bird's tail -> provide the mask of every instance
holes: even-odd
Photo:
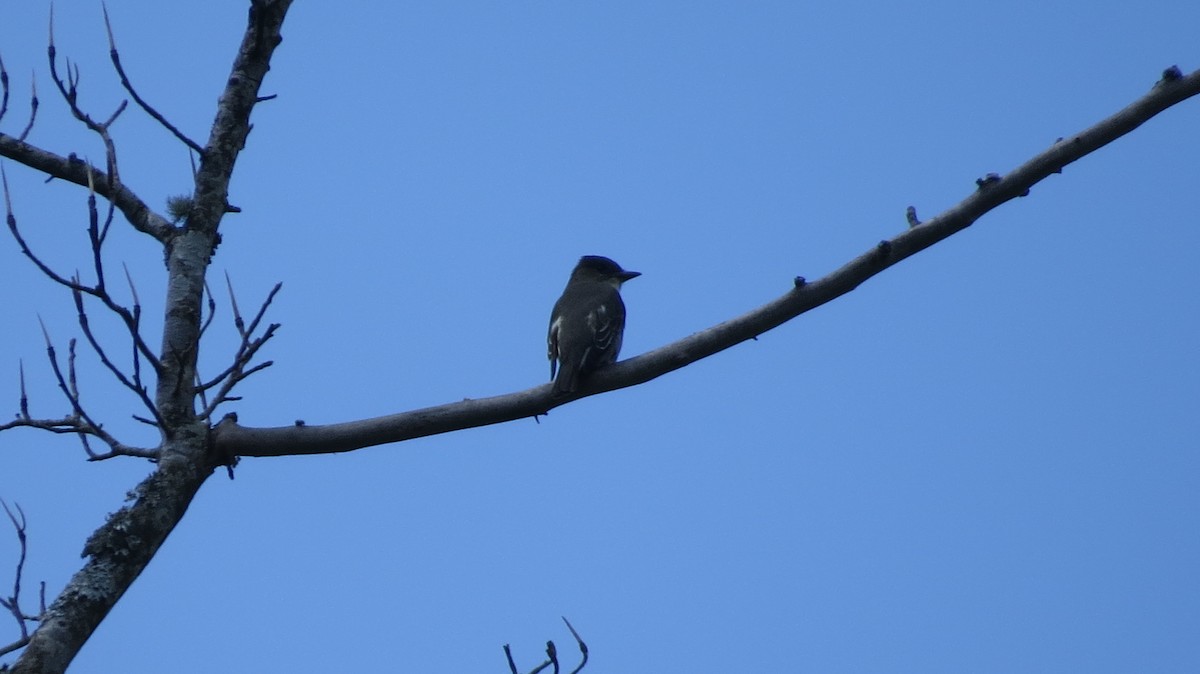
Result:
[[[553,383],[552,394],[556,396],[572,393],[577,389],[578,381],[578,369],[574,366],[563,362]]]

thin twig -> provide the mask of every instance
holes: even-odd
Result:
[[[215,317],[216,303],[206,279],[204,281],[204,291],[207,296],[208,317],[202,323],[200,330],[200,337],[202,338]]]
[[[546,651],[547,659],[532,669],[528,674],[538,674],[548,667],[553,667],[554,674],[560,674],[560,664],[556,646],[552,640],[547,640],[546,645]],[[588,660],[588,651],[587,647],[569,621],[564,616],[563,619],[579,647],[582,654],[582,659],[578,666],[569,673],[578,674],[585,666]],[[518,674],[518,670],[509,644],[505,644],[503,647],[511,674]]]
[[[193,151],[203,157],[205,153],[203,148],[184,134],[148,103],[135,91],[121,64],[108,14],[106,3],[102,3],[102,7],[105,26],[107,32],[110,49],[110,58],[120,78],[122,85],[140,107],[148,114]]]
[[[72,294],[77,312],[77,320],[89,344],[97,355],[101,362],[120,383],[135,394],[157,421],[162,422],[156,406],[149,396],[147,387],[140,382],[140,367],[137,366],[138,356],[136,348],[134,352],[135,372],[135,380],[131,381],[122,370],[113,363],[91,329],[89,320],[84,306],[82,293],[74,290]]]
[[[19,362],[20,401],[19,402],[20,418],[27,419],[30,417],[28,409],[28,399],[26,389],[24,368],[23,367],[23,358]]]
[[[27,640],[29,636],[27,622],[37,621],[40,617],[25,614],[20,608],[20,596],[23,572],[27,556],[26,516],[18,503],[13,503],[18,515],[14,515],[13,511],[4,500],[0,498],[0,503],[14,528],[19,542],[19,555],[14,576],[13,593],[7,598],[0,598],[0,605],[11,613],[18,623],[22,639]]]
[[[135,456],[145,458],[157,458],[159,450],[133,447],[120,442],[91,417],[82,406],[75,367],[76,351],[76,339],[69,340],[67,371],[64,375],[46,326],[39,316],[39,321],[47,346],[47,353],[57,384],[71,406],[71,414],[63,419],[18,419],[0,426],[0,431],[16,427],[33,427],[57,433],[74,433],[80,437],[90,460],[97,461],[119,456]],[[87,436],[96,437],[109,446],[110,451],[103,454],[95,453],[87,442]]]
[[[578,674],[584,667],[588,660],[588,648],[578,633],[564,615],[562,619],[577,642],[579,648],[583,658],[579,664],[570,674]]]
[[[0,56],[0,120],[2,120],[4,115],[7,111],[9,96],[9,78],[3,62],[2,56]]]
[[[67,77],[65,84],[58,70],[54,37],[53,7],[51,7],[49,27],[49,43],[47,52],[51,77],[63,99],[67,104],[73,116],[100,137],[105,147],[106,159],[106,171],[110,189],[120,183],[115,145],[107,128],[117,119],[126,106],[128,101],[122,101],[112,115],[103,123],[98,123],[80,108],[78,104],[79,83],[81,78],[77,63],[73,67],[68,58],[66,66]]]
[[[36,79],[31,79],[30,117],[25,127],[19,135],[18,140],[23,142],[27,138],[33,127],[35,122],[39,105],[39,100],[37,94],[36,83]]]
[[[93,256],[93,265],[97,279],[95,289],[99,292],[104,292],[105,283],[102,256],[102,240],[99,228],[99,215],[96,206],[95,186],[93,180],[93,173],[89,169],[88,174],[88,196],[87,200],[88,220],[88,234]],[[75,280],[78,282],[78,276]]]
[[[203,403],[203,410],[200,414],[201,418],[210,418],[222,403],[238,400],[229,394],[236,385],[255,373],[273,365],[273,361],[265,361],[254,366],[249,367],[257,353],[274,335],[281,325],[277,323],[269,324],[260,336],[254,337],[262,320],[275,297],[282,287],[282,283],[276,283],[250,322],[247,326],[240,312],[230,278],[226,272],[226,279],[235,326],[241,337],[241,341],[230,365],[214,378],[206,382],[197,381],[197,391],[203,395],[209,390],[219,386],[217,393],[208,401],[206,394]]]
[[[0,181],[3,187],[6,212],[6,222],[10,231],[22,252],[47,278],[75,292],[83,293],[97,298],[111,311],[121,318],[137,350],[146,361],[150,363],[157,374],[161,374],[161,364],[159,360],[140,334],[140,305],[136,304],[133,311],[116,302],[100,283],[95,287],[82,284],[77,276],[69,279],[54,271],[33,252],[21,234],[12,207],[7,179],[2,165],[0,165]],[[89,234],[92,241],[94,264],[96,265],[98,277],[103,280],[102,258],[99,248],[103,241],[103,236],[94,235],[90,227]],[[90,179],[91,173],[89,169],[88,174]]]

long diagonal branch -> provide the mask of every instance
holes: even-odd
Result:
[[[376,418],[337,424],[255,428],[240,426],[233,417],[227,417],[214,429],[214,451],[223,456],[270,456],[333,453],[536,416],[575,399],[640,384],[751,339],[851,291],[880,272],[970,226],[983,215],[1010,200],[1027,195],[1035,184],[1075,161],[1126,134],[1169,107],[1200,93],[1200,70],[1184,76],[1172,66],[1149,93],[1095,126],[1062,140],[1004,176],[990,175],[977,181],[977,189],[957,205],[923,223],[910,214],[908,230],[877,245],[825,277],[809,284],[799,277],[784,295],[747,313],[657,349],[597,371],[576,395],[552,398],[550,384],[495,397],[467,400]]]

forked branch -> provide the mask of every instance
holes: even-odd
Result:
[[[197,391],[201,396],[205,407],[199,416],[209,420],[221,404],[240,399],[229,394],[236,385],[255,373],[273,365],[273,361],[265,361],[252,365],[254,359],[259,350],[272,338],[281,325],[277,323],[269,324],[262,334],[256,336],[260,324],[277,293],[281,290],[282,284],[277,282],[247,326],[240,312],[229,276],[225,274],[234,324],[240,336],[240,342],[231,364],[223,371],[211,380],[197,383]],[[212,399],[208,401],[207,392],[215,387],[219,387]],[[210,295],[210,321],[212,316],[213,302]]]
[[[70,290],[75,304],[79,325],[87,341],[102,363],[123,386],[135,394],[161,429],[162,421],[142,379],[141,363],[144,359],[158,375],[161,371],[161,364],[140,333],[141,310],[134,287],[126,272],[134,302],[132,310],[112,298],[106,286],[102,247],[106,238],[112,214],[111,209],[101,227],[94,191],[88,194],[88,231],[96,280],[94,285],[84,284],[77,273],[69,278],[55,271],[35,254],[21,234],[12,206],[6,176],[0,166],[0,182],[3,186],[7,226],[22,252],[46,277]],[[114,363],[94,333],[84,303],[85,295],[99,299],[104,306],[121,320],[129,334],[132,346],[132,375],[128,374]],[[131,449],[120,443],[113,443],[88,426],[85,419],[74,413],[66,419],[75,419],[75,426],[81,426],[85,435],[95,435],[105,440],[114,450],[118,447],[123,451]],[[54,423],[42,424],[47,430],[64,427],[55,419]],[[89,457],[97,458],[89,449]],[[26,426],[32,420],[25,418]]]
[[[30,415],[23,365],[20,368],[20,391],[19,412],[14,420],[0,425],[0,432],[16,428],[34,428],[58,434],[74,434],[78,436],[90,461],[98,461],[120,456],[130,456],[153,459],[158,458],[159,450],[131,446],[121,442],[106,430],[87,413],[82,404],[75,365],[76,359],[76,340],[70,339],[65,374],[47,330],[43,323],[42,328],[47,347],[47,355],[59,389],[67,399],[71,410],[66,416],[59,418],[35,418]],[[92,448],[88,438],[95,438],[105,443],[109,449],[104,452],[96,452]]]
[[[19,553],[14,575],[13,592],[7,597],[0,597],[0,607],[8,611],[18,623],[20,636],[16,641],[0,647],[0,656],[22,648],[30,642],[29,624],[38,622],[45,611],[45,584],[41,583],[40,610],[37,615],[28,614],[21,607],[21,594],[23,573],[27,555],[26,517],[19,504],[14,503],[14,509],[10,508],[4,500],[0,498],[0,503],[14,529],[18,541]]]

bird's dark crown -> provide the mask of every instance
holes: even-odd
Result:
[[[601,276],[607,277],[620,278],[624,280],[641,274],[634,272],[629,272],[623,269],[621,266],[611,259],[603,256],[593,255],[584,255],[580,260],[576,267],[576,271],[587,270],[595,273]]]

